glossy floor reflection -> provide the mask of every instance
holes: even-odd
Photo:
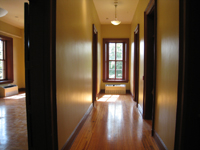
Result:
[[[151,124],[142,119],[142,117],[138,111],[136,104],[132,99],[130,95],[102,95],[102,97],[96,102],[95,106],[91,112],[85,123],[74,142],[70,150],[130,150],[157,150],[158,148],[154,140],[151,136]]]
[[[26,114],[25,97],[25,93],[20,93],[20,94],[3,98],[0,98],[0,150],[27,150],[28,148],[27,135]]]

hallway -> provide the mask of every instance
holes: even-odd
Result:
[[[141,114],[139,113],[135,102],[132,100],[131,95],[102,95],[100,99],[96,102],[95,106],[89,115],[86,121],[75,140],[70,150],[78,150],[82,149],[87,150],[141,150],[154,150],[158,149],[158,148],[154,140],[151,136],[151,125],[147,121],[143,120]]]

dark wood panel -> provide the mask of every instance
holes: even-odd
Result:
[[[138,107],[139,88],[139,24],[138,24],[134,32],[134,74],[133,72],[134,76],[133,82],[134,88],[133,86],[134,92],[134,99],[136,102]]]
[[[179,64],[178,87],[178,99],[177,106],[176,125],[175,140],[175,144],[174,149],[179,150],[200,149],[199,139],[198,135],[200,134],[200,114],[199,87],[200,83],[199,74],[199,58],[200,54],[199,47],[200,22],[196,20],[199,16],[199,5],[196,4],[194,0],[179,0]]]
[[[55,31],[56,23],[55,19],[56,15],[56,0],[44,1],[36,1],[30,0],[28,5],[27,2],[25,6],[29,8],[24,12],[29,13],[25,17],[25,69],[26,91],[27,96],[26,99],[27,119],[28,133],[28,139],[29,149],[43,149],[55,150],[58,148],[57,133],[57,127],[56,94],[56,84],[55,53]]]

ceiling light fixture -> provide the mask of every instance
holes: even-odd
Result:
[[[116,10],[117,6],[117,2],[115,2],[115,20],[114,20],[110,22],[114,25],[118,25],[122,22],[120,21],[118,21],[117,18],[117,14]]]
[[[1,17],[5,16],[8,12],[8,11],[2,8],[0,8],[0,17]]]

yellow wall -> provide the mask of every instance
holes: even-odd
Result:
[[[1,21],[0,22],[0,35],[2,35],[13,38],[13,62],[14,76],[14,80],[13,84],[19,85],[17,86],[20,88],[25,88],[25,72],[24,55],[24,30],[13,26],[8,24]]]
[[[157,64],[156,95],[155,126],[155,130],[163,141],[166,146],[170,150],[174,149],[174,144],[175,128],[176,118],[177,96],[178,70],[178,64],[179,42],[179,0],[168,0],[170,1],[162,0],[158,0],[157,3]],[[149,0],[140,0],[137,7],[131,26],[131,73],[130,84],[131,82],[130,89],[133,94],[133,86],[132,82],[133,76],[133,68],[134,56],[133,58],[134,50],[134,31],[138,23],[140,25],[139,34],[140,45],[139,76],[139,104],[143,109],[143,86],[144,64],[144,12],[148,4]]]
[[[140,105],[140,106],[143,110],[143,86],[144,66],[144,12],[148,4],[149,0],[140,0],[138,3],[137,8],[134,15],[131,26],[131,57],[130,74],[130,89],[131,93],[135,93],[133,91],[133,82],[134,76],[133,72],[134,64],[134,30],[135,30],[137,25],[139,24],[139,94],[138,101]]]
[[[121,24],[117,26],[115,26],[110,24],[108,25],[101,25],[101,32],[102,40],[100,41],[103,41],[103,38],[129,38],[130,41],[131,31],[131,25],[129,24]],[[105,84],[107,84],[107,82],[103,82],[103,65],[102,63],[101,68],[101,89],[105,89]],[[126,89],[129,90],[130,88],[130,82],[126,83],[123,84],[126,84]],[[103,64],[103,47],[102,45],[102,49],[101,54],[102,58],[101,58]],[[129,43],[129,50],[131,46],[130,45]],[[129,56],[130,54],[130,49],[129,51]],[[111,83],[109,82],[109,84],[113,84]],[[129,65],[130,67],[130,62]]]
[[[98,54],[100,59],[101,35],[101,28],[99,20],[92,0],[69,0],[65,1],[61,0],[57,0],[56,25],[56,58],[57,92],[57,111],[58,139],[59,149],[61,149],[78,124],[81,119],[84,115],[92,103],[92,24],[96,24],[95,25],[99,33]],[[98,70],[98,83],[100,83],[100,70]],[[100,60],[98,60],[98,65],[100,69]],[[100,90],[100,85],[98,85],[98,90]]]
[[[157,19],[157,56],[158,54],[157,61],[157,78],[156,83],[157,81],[156,89],[157,87],[156,96],[156,108],[155,125],[155,129],[169,150],[174,149],[174,141],[175,131],[176,115],[177,99],[178,69],[179,47],[179,0],[168,0],[170,1],[162,0],[158,0],[157,6],[158,4],[157,12],[158,10]]]

